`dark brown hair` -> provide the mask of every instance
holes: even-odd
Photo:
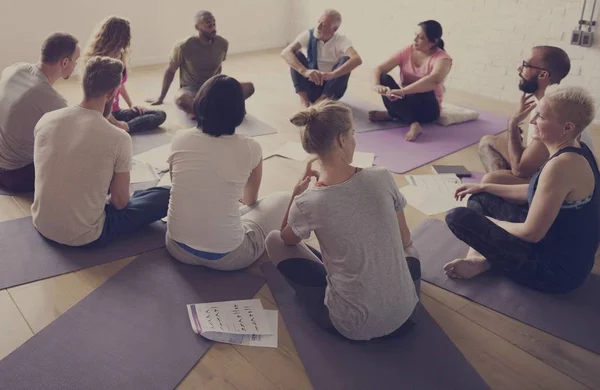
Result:
[[[72,35],[65,33],[54,33],[47,38],[42,45],[41,56],[41,61],[44,63],[56,63],[66,58],[71,58],[76,50],[79,41]]]
[[[246,113],[245,106],[245,100],[241,84],[234,78],[224,75],[215,75],[203,84],[195,97],[193,105],[197,120],[198,127],[205,133],[217,137],[224,135],[231,135],[235,133],[235,128],[239,126],[243,121]]]

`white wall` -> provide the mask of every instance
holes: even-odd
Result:
[[[104,18],[111,15],[117,15],[131,19],[132,25],[132,65],[152,64],[166,62],[175,41],[194,33],[194,15],[200,9],[209,9],[216,17],[218,33],[230,41],[230,53],[281,47],[286,43],[286,38],[289,34],[290,25],[288,17],[291,13],[292,0],[208,0],[200,2],[189,0],[161,1],[79,0],[32,1],[16,1],[11,4],[10,9],[0,13],[0,46],[2,50],[0,57],[0,69],[15,62],[24,61],[34,62],[38,60],[41,44],[48,35],[56,31],[64,31],[75,35],[84,46],[87,42],[95,26]]]
[[[366,66],[374,66],[411,42],[417,24],[423,20],[434,19],[442,23],[447,52],[454,58],[453,68],[445,85],[449,87],[487,96],[516,102],[519,98],[517,68],[533,46],[547,44],[561,47],[568,52],[572,62],[572,70],[563,83],[587,87],[600,102],[600,34],[596,34],[594,47],[586,48],[569,45],[570,32],[575,28],[580,17],[583,0],[372,0],[361,2],[343,0],[295,0],[294,9],[299,10],[290,39],[307,27],[313,26],[324,8],[335,8],[343,14],[343,22],[340,32],[348,35],[362,56]],[[588,7],[584,19],[590,18],[592,0],[588,0]],[[596,8],[596,15],[600,10],[600,2]],[[600,104],[597,116],[600,120]]]

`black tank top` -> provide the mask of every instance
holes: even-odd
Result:
[[[585,143],[581,143],[581,148],[573,147],[566,147],[556,152],[548,161],[564,153],[575,153],[584,157],[588,162],[594,174],[595,182],[594,190],[591,196],[582,202],[564,202],[555,220],[544,238],[534,246],[537,253],[544,259],[573,277],[582,281],[589,275],[594,264],[596,250],[600,241],[600,172],[593,154]],[[547,162],[532,177],[528,190],[528,202],[531,204],[537,188],[539,177]]]

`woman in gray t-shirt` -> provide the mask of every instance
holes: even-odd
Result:
[[[351,110],[343,104],[335,101],[326,100],[296,114],[290,121],[302,127],[301,136],[303,147],[307,152],[316,154],[322,165],[321,173],[312,170],[312,165],[316,159],[310,161],[302,178],[295,188],[281,231],[271,232],[266,241],[267,251],[280,272],[294,288],[311,316],[323,327],[335,330],[349,339],[365,340],[388,335],[407,328],[418,303],[418,281],[420,277],[420,265],[416,257],[403,211],[406,201],[399,191],[390,172],[382,168],[357,169],[351,165],[355,144]],[[300,240],[308,238],[314,230],[323,253],[322,261]],[[317,179],[316,184],[308,189],[312,176]]]

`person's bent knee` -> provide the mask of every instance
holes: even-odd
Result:
[[[456,227],[457,222],[470,212],[472,212],[466,207],[458,207],[451,210],[446,214],[445,219],[446,224],[452,229],[455,225]]]
[[[479,147],[490,146],[492,146],[495,140],[496,136],[494,135],[485,135],[480,139],[479,143]]]
[[[281,230],[274,230],[267,234],[265,241],[265,249],[271,260],[273,262],[277,265],[273,260],[274,260],[271,255],[273,253],[279,248],[286,245],[281,237]]]
[[[244,96],[245,99],[247,99],[252,96],[255,92],[255,88],[253,83],[251,82],[243,82],[245,83],[241,83]]]
[[[380,84],[382,85],[386,85],[390,83],[390,79],[392,81],[394,81],[392,77],[388,74],[381,74],[380,77]]]
[[[164,123],[166,121],[167,115],[165,111],[156,111],[157,121],[161,123],[160,124]]]

